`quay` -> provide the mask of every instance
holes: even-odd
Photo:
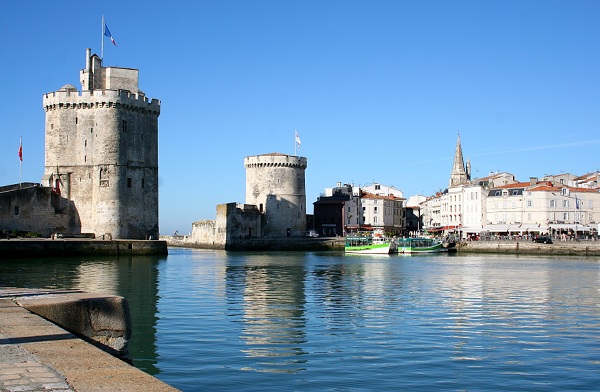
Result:
[[[0,391],[141,391],[176,391],[178,390],[99,348],[114,331],[126,333],[129,314],[125,303],[118,297],[72,291],[0,288]],[[96,330],[95,334],[106,336],[86,337],[90,330]],[[59,320],[62,325],[51,321]],[[92,338],[97,344],[90,344]],[[117,337],[116,341],[123,340]]]
[[[530,240],[498,240],[496,241],[462,241],[458,246],[458,253],[497,253],[537,255],[548,255],[593,256],[600,256],[600,241],[585,240],[577,241],[562,241],[556,240],[551,244],[536,243]]]
[[[156,240],[109,240],[74,238],[48,239],[44,238],[14,238],[0,240],[0,259],[21,258],[54,257],[63,256],[124,256],[147,255],[167,255],[168,251],[166,241]]]
[[[194,242],[189,236],[160,236],[159,239],[165,241],[168,246],[205,249],[212,249],[234,251],[319,251],[344,250],[345,237],[296,238],[253,238],[247,239],[241,238],[228,241],[227,244],[205,243]]]

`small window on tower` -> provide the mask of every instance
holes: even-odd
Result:
[[[145,183],[145,179],[143,178],[142,177],[141,187],[144,188]]]
[[[123,132],[127,132],[127,122],[126,120],[122,120],[122,128]]]
[[[132,187],[132,180],[131,178],[127,178],[127,187],[130,188]]]
[[[15,206],[14,209],[14,215],[19,215],[19,206]]]
[[[75,117],[75,124],[78,124],[78,117]]]

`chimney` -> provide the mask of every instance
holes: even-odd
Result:
[[[538,181],[538,178],[536,177],[530,177],[530,186],[536,185]]]

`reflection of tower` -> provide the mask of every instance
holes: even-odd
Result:
[[[245,157],[244,161],[246,172],[246,203],[256,205],[264,215],[263,226],[263,235],[273,237],[303,237],[306,226],[305,170],[307,166],[306,157],[290,156],[278,153],[272,153],[256,156]]]
[[[453,186],[465,183],[470,180],[470,162],[467,162],[466,169],[465,166],[462,151],[460,139],[460,133],[458,136],[455,152],[454,161],[449,183],[449,186]]]
[[[86,67],[79,73],[83,91],[78,92],[76,87],[67,84],[58,91],[44,94],[43,105],[46,113],[45,172],[42,183],[73,202],[77,214],[71,219],[70,228],[81,227],[81,231],[98,235],[109,234],[114,238],[146,239],[150,236],[158,236],[158,117],[160,113],[160,102],[154,99],[150,101],[138,87],[138,69],[103,67],[101,59],[87,48],[86,55]]]
[[[243,327],[240,336],[247,346],[242,350],[252,363],[245,369],[252,369],[263,372],[284,372],[293,373],[304,370],[304,353],[302,346],[306,339],[306,323],[304,311],[306,301],[305,290],[306,273],[303,263],[293,262],[284,266],[279,263],[278,257],[262,255],[248,260],[248,265],[227,267],[227,291],[228,303],[238,304],[242,307],[241,312]]]

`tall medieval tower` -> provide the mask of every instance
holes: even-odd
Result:
[[[263,215],[263,235],[267,237],[303,237],[306,229],[306,207],[305,170],[307,166],[307,161],[305,157],[291,156],[278,153],[273,153],[256,156],[245,157],[244,161],[246,172],[246,204],[255,204]]]
[[[455,151],[453,166],[449,182],[450,187],[465,183],[469,181],[471,177],[471,173],[470,162],[468,161],[465,167],[463,156],[461,144],[460,139],[460,134],[458,134],[458,138]]]
[[[83,233],[95,233],[97,237],[106,234],[113,238],[141,239],[158,238],[158,119],[160,112],[160,101],[155,99],[149,100],[138,87],[138,69],[102,66],[102,60],[87,48],[85,69],[80,71],[81,93],[73,86],[67,84],[58,91],[44,94],[43,105],[46,113],[45,128],[45,172],[42,183],[72,202],[72,230],[78,229]]]

